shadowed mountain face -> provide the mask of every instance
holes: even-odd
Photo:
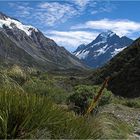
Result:
[[[17,63],[23,65],[39,67],[39,68],[47,70],[54,69],[58,69],[77,68],[85,68],[85,65],[77,58],[68,52],[64,47],[60,47],[52,40],[44,36],[43,33],[33,26],[27,25],[22,24],[21,22],[2,13],[0,13],[0,41],[1,39],[0,46],[0,52],[1,62],[8,64]]]
[[[111,76],[111,78],[108,87],[114,94],[119,95],[126,97],[140,97],[140,38],[137,39],[137,40],[132,43],[132,45],[131,45],[113,58],[110,62],[100,69],[98,69],[98,71],[88,78],[95,82],[96,84],[99,83],[103,82],[103,81],[107,76]]]
[[[83,44],[78,47],[74,53],[77,57],[85,62],[85,64],[94,68],[97,68],[102,66],[112,58],[118,53],[131,44],[133,40],[130,39],[124,36],[125,37],[120,37],[113,32],[111,31],[107,31],[98,35],[97,38],[87,45],[85,45]]]

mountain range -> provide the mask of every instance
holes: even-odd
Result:
[[[140,50],[140,38],[134,41],[124,36],[120,37],[111,31],[107,31],[102,33],[97,36],[97,38],[87,45],[81,45],[77,48],[75,52],[74,51],[75,56],[69,52],[63,47],[58,46],[53,40],[48,38],[38,29],[34,27],[29,25],[25,25],[18,20],[8,16],[0,12],[0,66],[8,66],[16,64],[26,67],[34,67],[38,68],[42,70],[53,70],[80,69],[78,70],[84,69],[88,69],[88,65],[98,69],[93,72],[90,76],[86,76],[88,80],[92,81],[92,84],[101,84],[106,77],[110,76],[110,80],[108,85],[108,89],[112,91],[114,94],[119,95],[126,97],[139,97],[140,95]]]
[[[80,59],[84,61],[85,63],[86,64],[91,67],[96,68],[103,66],[106,63],[117,54],[127,47],[128,46],[134,41],[126,36],[120,37],[115,33],[109,30],[104,32],[103,32],[97,36],[95,40],[94,40],[90,43],[86,45],[84,44],[81,45],[73,52],[75,56],[76,56]]]
[[[79,69],[87,67],[76,57],[69,52],[63,47],[58,46],[53,40],[48,38],[38,29],[34,27],[29,25],[25,25],[21,22],[18,20],[8,16],[0,12],[0,63],[3,65],[19,64],[19,65],[35,67],[46,70],[57,69],[79,68],[81,68]]]

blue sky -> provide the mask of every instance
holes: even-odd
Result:
[[[14,1],[0,1],[0,11],[5,13],[20,20],[25,24],[29,24],[34,26],[41,30],[46,36],[55,40],[60,46],[64,46],[66,48],[70,51],[72,51],[76,49],[78,45],[84,43],[86,44],[90,42],[101,32],[107,30],[111,30],[117,33],[118,35],[123,36],[125,35],[131,38],[135,39],[140,36],[140,19],[139,15],[140,11],[140,1],[117,1],[111,0],[113,1],[107,0],[102,1],[100,0],[73,0],[69,1],[67,0],[59,1],[61,0],[45,1],[21,1],[23,0],[18,1]]]

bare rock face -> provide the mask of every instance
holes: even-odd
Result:
[[[43,35],[43,33],[36,28],[30,25],[25,25],[19,21],[6,15],[2,13],[0,13],[0,33],[1,37],[0,48],[0,52],[3,52],[7,54],[4,54],[0,53],[0,57],[4,60],[6,60],[6,63],[14,63],[10,60],[12,60],[15,62],[17,62],[22,65],[26,65],[38,67],[42,69],[48,70],[53,69],[58,69],[79,68],[84,68],[86,67],[78,58],[74,56],[65,49],[64,48],[59,46],[51,39],[50,39]],[[19,49],[21,53],[19,57],[18,52],[15,51]],[[26,58],[25,55],[30,57],[30,59]],[[21,60],[22,57],[24,57],[24,60]],[[7,42],[10,42],[10,47],[9,45]],[[3,54],[5,57],[6,58],[3,58]],[[17,54],[15,57],[14,54]],[[16,50],[12,49],[15,48]],[[13,48],[11,47],[14,46]]]

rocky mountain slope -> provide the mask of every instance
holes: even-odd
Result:
[[[70,53],[63,47],[58,46],[52,39],[50,39],[43,35],[43,33],[36,28],[32,26],[23,24],[19,21],[6,15],[2,13],[0,13],[0,53],[1,63],[5,64],[9,64],[16,63],[23,65],[39,67],[39,68],[48,70],[49,69],[56,69],[77,68],[85,68],[85,66],[78,58],[74,56]]]
[[[85,63],[86,64],[94,68],[100,67],[102,66],[112,58],[118,53],[121,51],[133,42],[134,41],[124,36],[122,37],[120,37],[113,32],[111,31],[105,31],[107,32],[103,32],[97,36],[97,38],[87,45],[82,44],[74,51],[74,55],[78,57],[80,59],[84,61]]]
[[[88,78],[91,80],[95,83],[97,84],[102,83],[102,82],[105,78],[109,76],[111,77],[110,80],[108,87],[114,94],[119,95],[126,97],[140,97],[140,75],[140,38],[139,38],[133,42],[129,47],[125,49],[113,58],[110,62],[100,69],[99,69],[91,76]]]

